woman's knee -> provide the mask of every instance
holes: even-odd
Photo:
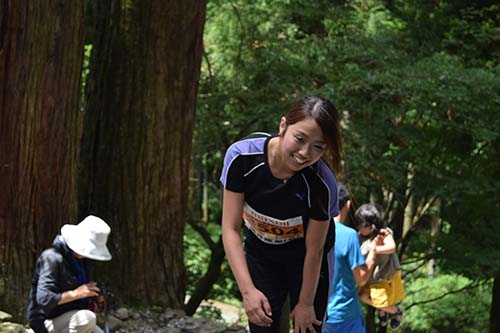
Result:
[[[92,332],[96,326],[97,319],[95,313],[89,310],[80,310],[73,315],[70,322],[70,333],[74,332],[77,333],[88,333]]]

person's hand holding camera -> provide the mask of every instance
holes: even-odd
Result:
[[[77,289],[73,290],[75,294],[75,299],[85,298],[90,297],[96,297],[100,295],[100,290],[95,281],[81,285]]]

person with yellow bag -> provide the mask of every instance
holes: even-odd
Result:
[[[354,222],[360,242],[362,254],[366,256],[370,250],[374,250],[377,255],[374,269],[371,276],[368,281],[359,291],[359,299],[378,310],[379,327],[384,328],[390,323],[390,327],[394,330],[398,329],[401,324],[404,311],[402,307],[394,305],[404,299],[404,289],[401,274],[399,259],[396,253],[396,244],[393,237],[393,233],[390,228],[384,227],[379,209],[374,204],[363,204],[356,210]]]

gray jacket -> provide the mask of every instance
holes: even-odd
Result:
[[[57,304],[61,298],[62,293],[66,291],[76,289],[80,284],[77,278],[77,272],[72,260],[72,252],[59,235],[55,239],[51,247],[42,252],[37,261],[36,264],[32,281],[32,285],[27,313],[29,324],[36,333],[43,333],[47,332],[44,324],[44,320],[56,317],[70,310],[85,309],[89,306],[89,299],[82,299],[70,302],[60,305]]]

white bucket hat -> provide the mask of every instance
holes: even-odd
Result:
[[[109,261],[112,257],[106,245],[107,239],[110,232],[110,227],[101,219],[93,215],[89,215],[77,225],[67,224],[62,226],[61,230],[61,234],[69,248],[76,253],[87,258],[102,261]]]

